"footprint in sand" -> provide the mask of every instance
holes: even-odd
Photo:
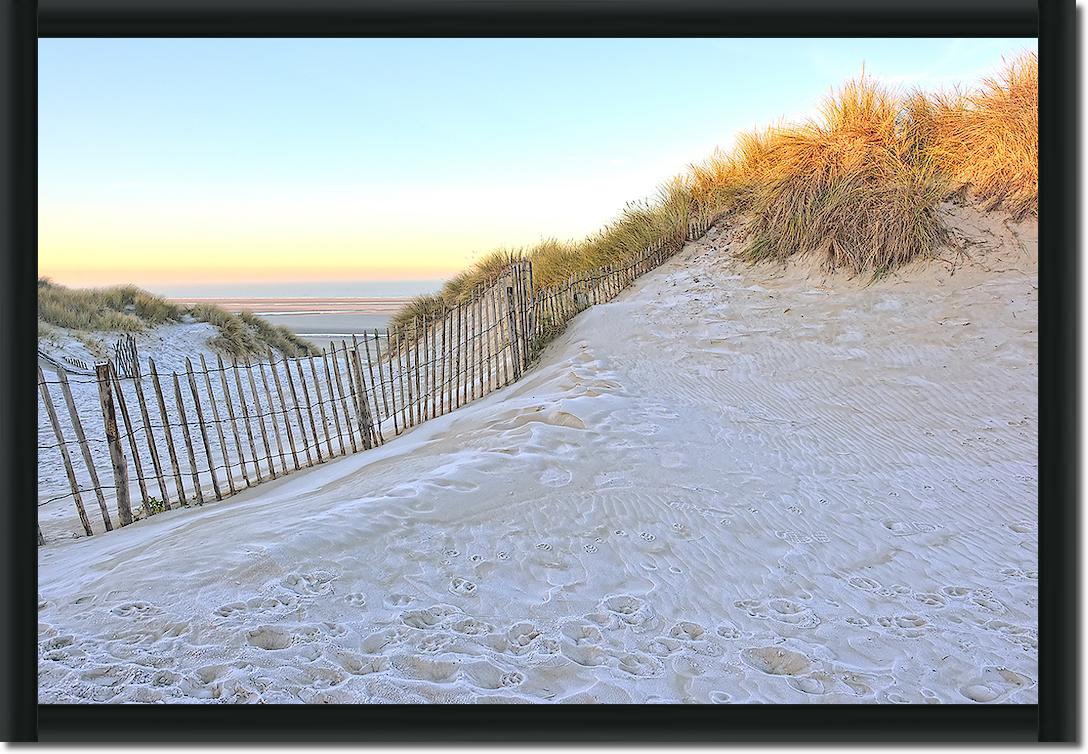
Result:
[[[786,682],[793,688],[806,694],[813,695],[825,695],[830,693],[837,687],[837,682],[835,678],[828,674],[823,672],[815,672],[807,675],[791,678]]]
[[[475,596],[477,592],[477,585],[473,582],[460,577],[454,577],[451,581],[448,591],[458,596]]]
[[[449,627],[454,631],[461,634],[469,636],[478,636],[490,633],[494,630],[493,626],[485,622],[472,618],[465,618],[454,623]]]
[[[401,622],[411,628],[425,630],[434,628],[441,624],[446,618],[446,614],[430,609],[422,609],[405,612],[401,617]]]
[[[532,623],[524,622],[513,625],[506,633],[506,652],[516,655],[523,655],[535,649],[542,635]]]
[[[960,689],[961,694],[971,701],[979,703],[991,703],[1000,701],[1012,693],[1022,688],[1031,686],[1034,682],[1029,678],[1005,668],[993,667],[986,667],[977,676]]]
[[[912,595],[915,600],[927,607],[937,608],[945,606],[947,600],[939,594],[928,592],[917,592]]]
[[[605,472],[594,476],[594,483],[598,488],[617,489],[628,489],[633,487],[633,483],[626,477],[618,472]]]
[[[364,594],[357,592],[348,593],[344,598],[345,602],[354,607],[365,607],[367,602]]]
[[[909,536],[934,532],[941,527],[937,525],[923,522],[884,521],[883,526],[894,535],[899,536]]]
[[[849,586],[868,592],[876,592],[881,589],[881,584],[875,580],[868,577],[854,577],[848,580]]]
[[[885,616],[877,617],[877,624],[885,629],[898,634],[909,637],[917,637],[922,635],[926,632],[927,620],[921,616],[910,614],[905,615]]]
[[[807,671],[810,666],[810,660],[805,655],[788,649],[777,647],[758,647],[744,650],[741,655],[744,662],[754,668],[769,675],[782,676],[797,676]]]
[[[979,589],[973,590],[968,600],[969,603],[987,612],[998,614],[1003,614],[1009,611],[1004,603],[994,597],[990,591],[986,589]]]
[[[404,607],[415,601],[413,597],[406,594],[393,592],[395,593],[388,593],[383,600],[384,605],[388,608]]]
[[[662,670],[660,663],[650,656],[637,653],[628,653],[619,658],[617,665],[619,669],[634,676],[643,677],[652,677],[660,674]]]
[[[141,617],[161,613],[160,609],[149,603],[141,601],[135,601],[121,604],[112,608],[110,612],[119,616],[129,618]]]
[[[390,661],[388,657],[377,655],[358,655],[343,649],[338,648],[328,654],[334,662],[351,675],[367,675],[382,672],[389,669]]]
[[[247,642],[252,646],[268,651],[285,649],[293,644],[295,640],[295,635],[288,631],[270,626],[266,626],[247,632]]]
[[[635,627],[647,625],[653,619],[653,612],[643,600],[634,596],[621,594],[608,597],[602,603],[605,613],[598,616],[606,623],[613,623]]]
[[[337,577],[326,571],[315,571],[311,573],[303,574],[290,573],[283,579],[282,584],[285,588],[299,595],[304,596],[324,595],[331,591],[333,580]]]
[[[416,646],[418,650],[428,653],[437,653],[442,651],[453,643],[453,639],[451,637],[439,634],[435,634],[424,637]]]
[[[732,641],[738,640],[743,637],[741,631],[734,625],[727,625],[723,624],[718,626],[716,629],[716,634],[724,639]]]
[[[572,479],[571,472],[565,469],[559,468],[549,468],[544,471],[539,478],[540,483],[545,486],[555,488],[559,488],[569,485]]]
[[[673,625],[669,633],[670,638],[691,641],[696,641],[706,637],[706,629],[702,626],[696,623],[684,621],[680,621]]]
[[[811,629],[820,625],[822,619],[810,608],[785,598],[777,597],[765,600],[755,599],[740,600],[735,602],[734,606],[745,610],[750,617],[772,620],[776,622],[804,629]]]

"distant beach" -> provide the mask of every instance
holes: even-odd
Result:
[[[218,305],[232,312],[248,311],[259,315],[275,325],[281,325],[321,347],[325,347],[331,342],[350,339],[365,332],[385,329],[393,315],[410,298],[402,297],[306,297],[302,298],[276,297],[171,298],[174,303],[185,304],[205,303]]]

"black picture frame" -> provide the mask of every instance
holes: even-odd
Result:
[[[1077,739],[1077,644],[1078,339],[1078,249],[1075,219],[1075,6],[1072,0],[821,0],[613,0],[511,0],[504,4],[471,0],[45,0],[0,0],[0,138],[3,158],[0,223],[4,237],[0,286],[0,434],[2,633],[0,637],[0,716],[3,738],[10,741],[613,741],[1072,741]],[[371,706],[307,708],[286,715],[270,707],[37,705],[35,521],[36,457],[31,439],[37,426],[32,363],[36,302],[36,41],[38,36],[467,36],[490,37],[553,36],[768,36],[785,37],[1038,36],[1040,68],[1039,355],[1039,704],[986,706],[781,706],[525,707]]]

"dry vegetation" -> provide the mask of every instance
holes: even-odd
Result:
[[[995,78],[987,78],[980,89],[971,93],[954,92],[931,96],[918,93],[908,99],[904,140],[914,154],[929,160],[959,188],[964,189],[981,201],[985,209],[1004,208],[1018,220],[1038,211],[1038,59],[1032,54],[1016,58]]]
[[[416,298],[394,317],[394,325],[409,325],[420,315],[436,316],[494,278],[513,257],[533,260],[534,286],[547,287],[580,272],[626,261],[656,242],[672,240],[684,232],[689,218],[736,214],[744,219],[747,238],[742,255],[751,260],[780,260],[802,253],[819,254],[828,268],[878,274],[935,252],[947,236],[938,210],[940,203],[961,192],[978,199],[985,209],[1002,208],[1019,220],[1037,211],[1038,63],[1036,54],[1024,54],[1009,62],[998,78],[985,80],[978,91],[946,93],[913,92],[901,97],[865,76],[848,83],[825,101],[818,119],[802,124],[781,124],[740,136],[732,153],[717,152],[662,187],[652,200],[629,204],[614,222],[582,241],[545,240],[531,248],[494,251],[448,282],[438,294]]]
[[[271,348],[290,356],[305,355],[314,351],[314,347],[285,328],[274,326],[252,313],[233,314],[219,307],[203,304],[190,307],[180,306],[131,285],[97,289],[74,289],[59,285],[43,278],[38,280],[38,337],[54,336],[58,327],[78,333],[96,332],[137,332],[157,325],[184,321],[187,314],[197,321],[210,323],[220,331],[211,343],[213,348],[227,355],[240,357],[263,355]]]

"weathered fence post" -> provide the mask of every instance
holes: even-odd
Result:
[[[76,509],[85,532],[89,536],[94,535],[83,503],[77,478],[67,449],[67,445],[52,401],[42,368],[38,365],[38,383],[47,414],[58,443],[58,446],[72,492]]]
[[[154,360],[149,358],[149,366],[154,387],[165,437],[167,442],[168,453],[172,466],[172,471],[178,495],[179,504],[185,505],[187,501],[184,491],[181,468],[178,460],[169,418],[159,378]],[[166,503],[167,508],[171,507]]]
[[[291,450],[294,470],[300,470],[300,465],[292,427],[290,413],[286,403],[281,381],[277,371],[274,357],[270,351],[270,366],[280,403],[284,410],[283,416],[289,443]],[[289,377],[290,372],[288,368],[287,372]]]
[[[222,500],[222,494],[215,471],[215,466],[201,403],[193,370],[191,360],[186,356],[186,367],[187,379],[193,398],[197,421],[209,466],[208,472],[211,478],[215,496],[217,500]]]
[[[82,456],[94,489],[106,530],[109,531],[113,529],[112,521],[109,515],[103,491],[86,438],[81,421],[78,414],[65,371],[61,369],[56,373],[60,384],[62,394],[68,409],[73,428],[80,446]]]
[[[185,440],[190,469],[198,504],[203,506],[204,500],[190,429],[185,411],[182,393],[178,376],[176,372],[172,374],[175,393],[175,398],[183,434],[183,439]]]
[[[382,397],[382,403],[385,408],[385,415],[388,416],[388,405],[385,401],[385,393],[382,378],[380,358],[380,350],[377,355],[377,368],[378,378],[375,382],[375,370],[371,355],[369,344],[369,338],[364,331],[363,343],[366,356],[368,369],[371,379],[371,401],[373,405],[373,413],[370,412],[365,389],[359,397],[361,408],[365,409],[370,416],[375,436],[379,444],[384,444],[384,436],[381,425],[383,420],[382,412],[378,402],[378,395],[380,390]],[[353,333],[353,352],[359,359],[359,347],[357,338]],[[350,376],[351,370],[351,364],[348,354],[346,343],[343,343],[345,356]],[[377,342],[377,331],[375,330],[375,341]],[[360,420],[363,415],[360,411]]]
[[[265,392],[269,409],[269,419],[275,440],[282,473],[286,474],[288,470],[284,443],[277,418],[277,413],[270,386],[264,367],[264,362],[258,361],[257,366]],[[272,366],[272,352],[270,348],[267,353],[270,369]],[[286,407],[283,414],[286,419]]]
[[[334,343],[330,341],[331,352],[333,363],[331,372],[335,379],[336,387],[344,417],[344,423],[350,443],[353,454],[358,452],[358,447],[352,427],[351,416],[348,405],[340,371],[339,364]],[[329,372],[328,354],[326,352],[326,371]],[[346,453],[341,436],[341,444],[342,452]],[[344,349],[345,360],[347,357],[347,351],[345,342]],[[332,390],[332,385],[330,381],[330,394]],[[356,404],[356,412],[358,412],[358,405]],[[338,422],[338,432],[341,430]]]
[[[105,432],[112,465],[118,514],[121,526],[129,525],[132,521],[127,460],[124,455],[116,422],[115,410],[110,383],[110,369],[109,362],[96,364],[96,371],[100,403],[102,410]]]
[[[296,367],[296,371],[302,386],[303,393],[307,406],[307,411],[314,440],[314,446],[317,457],[318,464],[325,462],[323,456],[320,445],[320,439],[318,434],[309,389],[301,365],[301,358],[295,361]]]
[[[322,349],[322,357],[328,390],[329,398],[329,403],[333,414],[334,424],[337,434],[338,445],[340,449],[340,455],[346,455],[346,448],[343,437],[343,433],[339,417],[330,366],[328,360],[328,349]],[[333,454],[330,447],[330,455]]]
[[[438,359],[438,346],[435,320],[433,314],[427,318],[427,338],[429,358],[428,372],[429,376],[430,419],[438,416],[437,392],[438,370],[439,366]]]
[[[398,421],[398,414],[396,398],[396,384],[393,369],[393,348],[390,334],[390,330],[386,327],[387,356],[389,379],[389,393],[390,405],[387,409],[393,418],[395,435],[400,435],[400,424]],[[380,337],[377,330],[375,328],[375,344],[376,356],[380,373],[381,367]],[[384,378],[383,380],[383,398],[384,396]]]
[[[150,419],[142,383],[142,376],[138,363],[134,381],[138,401],[145,432],[145,438],[152,460],[164,509],[170,509],[168,494],[160,458]]]
[[[236,417],[230,392],[225,367],[222,356],[217,356],[218,366],[221,386],[224,394],[224,399],[227,409],[240,468],[246,487],[250,487],[250,481],[245,466],[245,460],[240,436],[237,425]]]
[[[236,490],[225,438],[225,434],[220,417],[217,401],[213,392],[205,356],[201,354],[200,359],[204,375],[207,392],[211,406],[220,446],[229,488],[230,494],[235,494]]]
[[[454,310],[450,309],[446,318],[449,324],[448,335],[444,332],[443,338],[448,357],[445,372],[445,376],[443,389],[446,395],[445,404],[445,413],[451,412],[455,407],[455,339],[454,335],[455,329],[455,321]]]
[[[138,485],[142,496],[142,506],[148,515],[152,514],[141,462],[138,451],[134,429],[123,394],[120,381],[113,365],[107,362],[108,371],[115,391],[117,395],[117,402],[120,407],[136,472]],[[130,373],[135,374],[137,371],[137,367],[130,367]]]
[[[362,396],[361,403],[363,410],[362,418],[363,440],[364,449],[371,449],[377,441],[378,436],[374,429],[374,425],[369,413],[365,397],[366,390],[362,372],[358,349],[352,351],[352,365],[358,392]]]
[[[290,361],[284,358],[284,366],[289,388],[295,408],[299,425],[299,429],[308,467],[313,466],[313,460],[311,455],[309,442],[307,438],[304,419],[301,406],[290,369]]]
[[[491,287],[490,284],[481,297],[481,308],[485,325],[484,331],[485,335],[486,359],[486,394],[493,390],[492,373],[492,354],[493,324],[491,320],[489,308]]]
[[[241,379],[238,361],[235,358],[232,363],[236,387],[243,414],[243,419],[249,444],[250,452],[254,468],[254,472],[256,480],[259,484],[263,479],[259,463],[258,452],[249,411],[249,403],[246,399]]]
[[[311,353],[308,358],[314,383],[315,392],[319,413],[324,431],[328,456],[331,460],[335,456],[332,445],[330,429],[324,404],[324,400],[314,360],[314,356]]]
[[[421,423],[425,418],[425,402],[421,388],[420,340],[422,336],[422,318],[417,316],[414,321],[414,328],[412,350],[414,354],[414,385],[416,424]]]
[[[246,371],[256,412],[256,416],[264,449],[266,453],[266,460],[270,477],[274,480],[277,476],[273,460],[271,447],[264,421],[264,414],[256,387],[255,379],[253,375],[251,362],[248,356],[245,360]]]
[[[514,381],[520,380],[521,370],[521,360],[519,350],[519,340],[517,322],[517,318],[515,310],[514,288],[511,286],[507,286],[507,308],[508,326],[511,337],[512,356],[513,368],[513,377]]]
[[[496,363],[495,368],[495,381],[496,389],[509,383],[508,367],[505,356],[506,349],[503,340],[503,320],[500,315],[500,307],[498,301],[498,288],[500,278],[496,278],[490,290],[490,301],[494,331]],[[501,364],[503,377],[500,383],[500,366]]]

